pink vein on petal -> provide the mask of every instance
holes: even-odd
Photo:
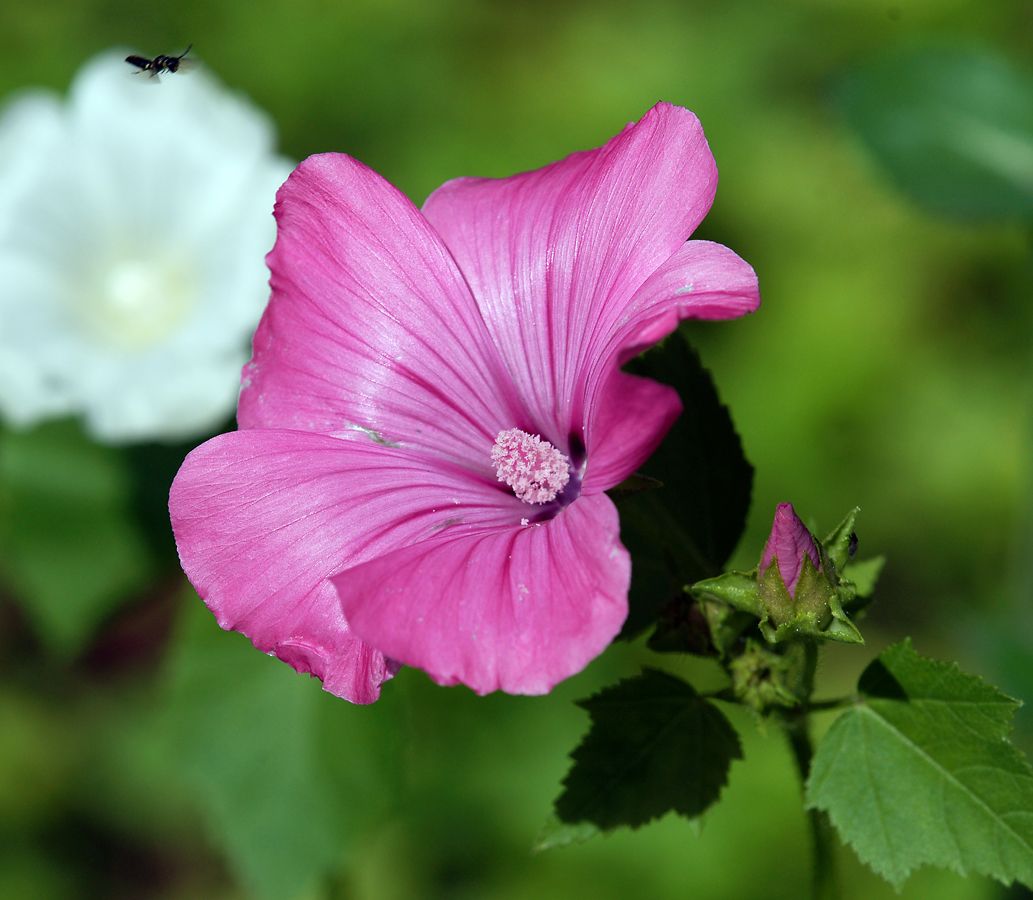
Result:
[[[616,323],[606,346],[602,347],[588,377],[588,396],[585,432],[590,461],[583,489],[590,492],[607,489],[634,472],[652,453],[680,411],[681,405],[671,390],[653,382],[634,379],[616,368],[664,338],[684,319],[725,319],[755,311],[760,303],[757,277],[752,267],[725,246],[705,241],[689,241],[649,277],[632,299],[624,316]]]
[[[358,634],[400,662],[422,668],[441,685],[463,683],[482,694],[500,689],[510,693],[540,694],[581,669],[610,643],[626,619],[631,560],[619,540],[619,524],[615,507],[605,494],[582,498],[546,523],[476,535],[445,537],[405,548],[340,572],[334,579],[345,613]]]
[[[422,209],[444,240],[463,271],[508,368],[537,421],[555,421],[558,432],[580,431],[589,369],[636,292],[683,244],[712,205],[718,174],[697,117],[687,110],[661,103],[600,148],[577,153],[541,169],[502,179],[460,178],[445,184],[430,196]]]
[[[430,450],[436,455],[467,462],[485,460],[498,430],[528,418],[463,278],[438,236],[408,199],[376,173],[344,154],[325,154],[304,160],[279,191],[276,207],[279,237],[269,256],[272,297],[255,336],[253,359],[246,368],[237,419],[243,428],[282,428],[330,433],[361,427],[389,442]]]
[[[372,702],[379,692],[379,684],[394,672],[382,654],[359,642],[343,615],[329,576],[349,562],[368,560],[415,541],[448,532],[471,533],[518,524],[526,506],[492,482],[406,450],[381,446],[363,437],[347,440],[307,433],[260,429],[223,434],[191,452],[173,483],[170,499],[175,534],[184,570],[223,628],[242,631],[261,649],[321,678],[326,689],[357,702]]]

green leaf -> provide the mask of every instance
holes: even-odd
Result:
[[[743,758],[738,736],[723,714],[682,680],[656,670],[646,670],[639,676],[622,682],[578,703],[591,714],[592,728],[571,756],[575,762],[563,783],[565,789],[554,805],[559,820],[568,825],[589,823],[602,831],[623,825],[637,827],[672,810],[695,819],[718,799],[732,760]]]
[[[73,421],[50,423],[28,433],[0,433],[0,550],[3,571],[43,642],[54,652],[69,656],[79,651],[103,619],[125,599],[146,584],[153,571],[153,559],[132,518],[129,480],[120,451],[89,442]]]
[[[741,537],[749,507],[754,470],[746,460],[728,410],[721,403],[711,377],[681,333],[676,330],[662,344],[628,363],[626,371],[675,387],[685,409],[654,454],[641,469],[641,474],[663,481],[663,487],[634,494],[620,502],[621,538],[634,560],[629,600],[629,615],[620,637],[630,638],[654,622],[659,604],[681,592],[683,586],[719,573]]]
[[[384,744],[369,729],[380,709],[354,706],[321,691],[319,683],[256,650],[243,635],[220,631],[212,615],[192,591],[185,602],[181,632],[171,664],[170,698],[166,712],[167,741],[178,777],[193,788],[212,833],[241,882],[266,899],[294,897],[343,863],[355,835],[382,809],[382,782],[377,769],[378,748]]]
[[[956,665],[921,658],[908,640],[887,649],[864,671],[858,684],[863,700],[837,718],[817,749],[806,791],[807,806],[826,811],[842,837],[872,869],[899,888],[914,869],[925,864],[990,875],[1004,882],[1033,883],[1033,770],[1007,738],[1018,702],[977,678],[960,672]]]
[[[861,67],[844,80],[839,98],[851,124],[903,191],[935,212],[978,218],[1033,216],[1033,78],[996,53],[948,46],[929,46],[888,55]]]

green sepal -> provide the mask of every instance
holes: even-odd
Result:
[[[708,597],[704,595],[698,602],[709,627],[711,644],[721,657],[726,657],[738,642],[743,633],[758,623],[756,615],[740,611],[722,602]]]
[[[747,573],[733,570],[714,577],[696,582],[687,589],[693,596],[699,598],[703,595],[711,595],[736,610],[761,618],[764,614],[755,571]]]
[[[805,553],[799,579],[796,585],[794,595],[790,596],[778,569],[776,556],[758,581],[759,595],[764,613],[759,624],[762,634],[771,643],[803,638],[826,640],[848,643],[863,643],[863,637],[843,610],[844,602],[849,603],[854,597],[854,586],[847,581],[834,585],[812,562],[809,556]],[[831,562],[818,545],[823,564]]]
[[[790,595],[779,570],[777,555],[757,579],[759,596],[761,604],[761,630],[768,642],[775,642],[793,634],[796,630],[790,627],[796,618],[795,599]],[[776,634],[776,629],[782,629],[782,637]]]
[[[844,610],[841,600],[844,593],[844,586],[842,583],[830,603],[830,607],[833,618],[828,628],[823,634],[826,639],[848,644],[864,644],[864,638],[859,630]]]
[[[860,511],[860,507],[854,507],[828,536],[823,543],[824,550],[828,557],[834,565],[837,573],[842,573],[850,560],[849,550],[851,541],[851,537],[854,533],[856,518]]]
[[[856,585],[851,581],[844,578],[832,568],[832,562],[826,553],[824,546],[819,543],[818,547],[824,570],[835,574],[836,580],[835,591],[829,602],[829,608],[833,618],[825,633],[827,639],[843,643],[864,644],[863,637],[846,612],[846,608],[853,608],[856,598]],[[847,518],[851,520],[856,515],[857,507]]]

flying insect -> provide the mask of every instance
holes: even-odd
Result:
[[[155,77],[164,72],[177,72],[181,66],[185,67],[192,61],[184,58],[192,47],[192,43],[184,52],[178,56],[159,55],[151,59],[133,55],[126,57],[126,62],[138,67],[134,75],[143,72],[150,72],[150,77]]]

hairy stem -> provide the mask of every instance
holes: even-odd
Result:
[[[812,809],[807,812],[813,844],[813,900],[834,900],[840,896],[835,870],[834,849],[835,845],[832,824],[822,810]],[[802,714],[785,720],[786,729],[801,781],[801,786],[805,786],[810,772],[813,750],[808,730],[808,716]]]

